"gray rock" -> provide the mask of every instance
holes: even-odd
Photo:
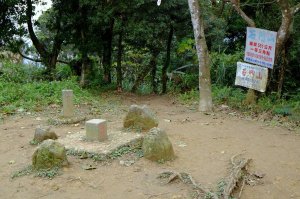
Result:
[[[63,166],[68,165],[68,161],[67,159],[65,147],[61,144],[53,140],[49,139],[44,141],[43,141],[35,151],[32,157],[32,164],[35,169],[50,169],[54,167],[59,167]]]
[[[128,113],[125,118],[123,124],[124,128],[132,128],[139,129],[143,131],[145,131],[149,130],[154,127],[156,127],[158,126],[158,122],[154,114],[154,113],[151,112],[147,106],[145,106],[131,105],[131,106]]]
[[[162,130],[158,128],[152,128],[147,135],[145,135],[142,147],[144,155],[144,157],[150,160],[155,161],[166,161],[171,160],[175,158],[174,151],[171,143],[166,133]]]
[[[39,143],[45,140],[49,139],[56,140],[58,137],[55,133],[50,127],[46,127],[38,126],[35,131],[34,137],[33,141]]]

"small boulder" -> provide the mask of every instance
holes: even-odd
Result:
[[[156,118],[155,117],[154,113],[152,113],[146,105],[142,106],[135,105],[131,105],[129,111],[124,120],[124,125],[123,123],[124,128],[134,128],[139,129],[143,131],[147,131],[154,127],[156,127],[158,126],[158,122]]]
[[[43,141],[35,151],[32,157],[32,164],[35,169],[50,169],[54,167],[59,167],[68,165],[68,161],[67,159],[65,147],[61,144],[53,140],[49,139],[44,141]]]
[[[55,133],[51,128],[47,126],[47,127],[38,126],[35,131],[34,137],[33,141],[37,143],[40,143],[45,140],[50,139],[54,140],[58,139],[58,137]]]
[[[145,135],[143,143],[142,148],[144,155],[144,157],[150,160],[155,161],[166,161],[171,160],[175,158],[174,151],[171,143],[165,131],[162,130],[158,128],[152,128],[147,135]]]

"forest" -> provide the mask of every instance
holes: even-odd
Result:
[[[200,30],[204,33],[195,40],[191,18],[192,9],[185,0],[168,0],[162,1],[160,6],[153,0],[114,1],[76,0],[53,0],[51,8],[45,11],[36,20],[34,17],[43,1],[29,0],[5,0],[1,2],[0,31],[0,48],[1,52],[0,79],[1,94],[0,101],[2,114],[14,113],[20,106],[20,102],[13,104],[22,97],[27,101],[23,91],[10,93],[11,88],[19,89],[26,86],[35,91],[36,84],[70,81],[80,88],[94,91],[104,89],[130,92],[142,94],[176,94],[186,101],[198,99],[203,85],[199,87],[199,83],[204,69],[209,81],[208,90],[211,90],[214,104],[225,104],[242,110],[267,111],[277,114],[299,118],[300,102],[300,62],[298,57],[300,53],[300,18],[299,12],[300,4],[298,0],[283,0],[275,1],[255,0],[241,1],[237,0],[207,1],[188,1],[200,3],[195,9],[200,13]],[[277,32],[276,53],[274,68],[269,70],[266,92],[262,93],[242,87],[234,85],[237,61],[243,61],[247,27],[255,27]],[[200,40],[204,41],[206,54],[200,59],[196,47]],[[27,59],[26,65],[13,58],[21,56]],[[35,101],[33,96],[27,96],[31,101]],[[201,67],[201,62],[205,62],[206,66]]]
[[[300,198],[300,4],[299,0],[91,0],[0,0],[0,194],[4,198],[32,198],[175,199],[270,199]]]

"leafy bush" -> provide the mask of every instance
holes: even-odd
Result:
[[[179,94],[179,101],[181,101],[183,103],[187,104],[191,104],[198,101],[199,97],[199,91],[197,90],[192,90],[190,91],[184,92],[183,94]]]
[[[230,86],[234,85],[234,82],[236,74],[237,62],[242,60],[244,52],[238,52],[234,54],[217,53],[215,53],[217,52],[211,53],[211,63],[212,61],[211,70],[211,74],[212,82],[217,85],[220,86]]]
[[[56,72],[55,70],[56,76],[55,74],[56,79],[61,80],[70,78],[72,75],[72,71],[69,65],[62,64],[58,64],[56,67]]]
[[[2,60],[1,63],[2,63],[2,67],[0,69],[0,79],[1,81],[10,82],[22,83],[31,82],[35,80],[42,79],[42,73],[46,70],[42,67],[35,66],[22,64],[18,64],[10,63],[12,62],[6,60]]]
[[[216,104],[226,104],[232,107],[237,108],[245,108],[243,105],[243,101],[245,98],[245,94],[243,90],[239,88],[227,87],[228,86],[222,87],[214,85],[213,84],[212,93],[213,99]]]

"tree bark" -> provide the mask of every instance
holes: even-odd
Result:
[[[295,8],[290,7],[289,2],[284,0],[278,0],[277,2],[281,10],[282,18],[281,25],[277,33],[276,47],[275,56],[275,64],[278,64],[279,66],[277,80],[275,84],[277,88],[277,97],[281,97],[282,90],[287,63],[286,62],[286,45],[287,41],[290,36],[291,31],[293,23],[294,14],[296,13],[295,11],[297,10],[297,6],[293,7]]]
[[[103,35],[103,41],[104,39],[103,46],[103,58],[104,76],[104,82],[110,84],[111,82],[111,67],[112,49],[113,29],[114,27],[114,20],[112,19],[109,25],[109,28],[106,29]]]
[[[280,98],[282,93],[282,91],[284,80],[285,72],[287,64],[288,66],[288,61],[286,57],[286,49],[283,49],[281,55],[282,53],[282,59],[278,76],[278,81],[277,92],[278,98]]]
[[[189,7],[191,15],[191,18],[193,26],[195,41],[196,43],[197,55],[199,63],[199,89],[200,93],[199,110],[202,111],[212,111],[213,106],[212,101],[211,89],[210,66],[210,60],[204,32],[204,26],[203,17],[201,12],[201,8],[197,0],[188,0]]]
[[[117,73],[117,90],[121,92],[122,90],[122,60],[123,45],[122,45],[124,29],[123,27],[122,16],[121,18],[121,27],[120,27],[121,29],[119,35],[118,42],[118,46],[117,63],[117,69],[116,67]]]
[[[279,56],[278,56],[281,52],[286,42],[290,35],[292,22],[293,22],[294,11],[290,6],[288,1],[284,0],[278,0],[278,3],[281,10],[282,16],[281,26],[280,27],[277,33],[276,48],[275,62],[276,62]]]
[[[151,64],[152,71],[151,69],[152,80],[151,78],[152,82],[151,80],[152,89],[153,93],[157,94],[157,83],[156,79],[157,67],[156,58],[154,63],[153,61]]]
[[[170,60],[171,48],[172,40],[174,32],[174,29],[172,25],[170,25],[170,28],[168,38],[167,45],[166,58],[165,63],[162,69],[162,92],[164,95],[167,91],[167,70],[170,64]]]
[[[82,64],[81,69],[80,84],[81,87],[86,87],[87,83],[87,78],[89,74],[89,70],[90,72],[89,68],[88,57],[86,53],[85,52],[82,56]]]
[[[44,58],[48,56],[48,54],[46,50],[44,45],[41,43],[40,42],[36,36],[34,30],[33,31],[32,16],[33,12],[32,7],[32,2],[31,0],[27,0],[26,2],[27,4],[27,8],[26,13],[27,23],[29,35],[31,39],[33,44],[38,52],[42,58]]]

